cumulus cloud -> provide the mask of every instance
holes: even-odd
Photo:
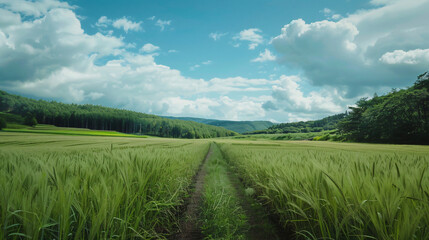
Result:
[[[91,103],[123,108],[150,113],[161,114],[187,115],[228,119],[256,119],[263,118],[265,113],[261,106],[267,98],[251,98],[243,96],[233,98],[225,95],[232,92],[267,91],[275,81],[260,79],[250,79],[239,77],[231,78],[196,79],[183,76],[180,71],[157,63],[154,54],[144,54],[158,49],[152,44],[143,46],[142,53],[131,52],[128,44],[124,42],[124,38],[118,38],[100,33],[90,34],[85,33],[76,14],[70,8],[53,8],[36,19],[23,18],[22,14],[18,14],[6,9],[1,9],[11,20],[0,26],[0,55],[5,57],[0,58],[0,69],[8,69],[8,71],[0,71],[0,88],[6,90],[37,98],[47,98],[72,103]],[[98,24],[114,24],[107,17],[99,19]],[[199,64],[206,65],[213,63],[208,60]]]
[[[25,16],[39,17],[47,13],[50,9],[58,8],[73,9],[74,7],[65,2],[61,2],[56,0],[31,1],[22,0],[0,0],[0,5],[3,5],[5,9],[22,14]]]
[[[241,32],[232,38],[235,40],[247,41],[250,42],[248,46],[250,50],[254,50],[257,46],[263,43],[263,36],[258,33],[261,33],[263,31],[257,28],[249,28],[251,29],[246,29],[241,31]]]
[[[127,34],[129,30],[134,31],[138,31],[142,30],[141,24],[144,23],[140,21],[138,22],[134,22],[130,20],[125,17],[123,17],[119,19],[114,20],[110,19],[105,16],[101,16],[98,20],[95,25],[98,27],[102,27],[105,28],[111,25],[115,28],[124,30]]]
[[[142,22],[134,22],[129,20],[125,17],[123,17],[114,21],[113,20],[112,26],[118,29],[123,29],[127,34],[129,30],[135,31],[139,31],[142,30],[141,26]]]
[[[325,8],[321,11],[327,19],[338,20],[342,18],[342,16],[341,15],[336,13],[332,10],[328,8]]]
[[[411,65],[422,64],[422,63],[429,66],[429,49],[418,49],[414,50],[406,51],[400,50],[396,50],[392,52],[388,52],[383,55],[379,60],[384,63],[389,64],[409,64]]]
[[[143,45],[141,49],[140,48],[140,52],[142,52],[151,53],[159,50],[161,48],[150,43],[146,43],[148,44]]]
[[[253,62],[258,62],[275,61],[276,59],[276,57],[267,49],[265,49],[265,51],[260,53],[259,55],[260,56],[256,58],[251,60]]]
[[[211,38],[215,41],[219,40],[219,39],[227,34],[228,33],[220,33],[216,32],[214,33],[210,33],[209,36]]]
[[[273,86],[273,97],[277,104],[277,108],[281,108],[287,111],[296,112],[309,112],[332,113],[336,113],[342,111],[343,107],[335,103],[333,93],[329,93],[311,92],[306,97],[302,91],[301,91],[299,83],[301,81],[300,77],[296,76],[284,76],[284,75],[280,77],[280,84]]]
[[[426,11],[429,7],[429,0],[408,1],[404,0],[388,1],[371,1],[379,7],[359,11],[336,22],[326,20],[308,23],[301,19],[293,20],[282,28],[281,34],[272,40],[272,44],[279,54],[279,61],[302,70],[305,77],[317,86],[326,86],[333,87],[346,92],[346,97],[350,98],[364,93],[369,94],[386,87],[403,87],[411,84],[419,73],[425,71],[428,66],[423,67],[427,62],[424,49],[429,49],[429,43],[425,40],[429,35],[429,30],[428,26],[429,16]]]
[[[158,19],[156,23],[155,24],[155,25],[160,27],[161,31],[164,31],[166,26],[169,26],[171,24],[171,20],[164,20]]]

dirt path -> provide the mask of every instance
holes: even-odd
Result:
[[[184,240],[196,240],[203,239],[203,236],[199,227],[198,222],[199,209],[201,205],[203,191],[204,181],[206,173],[205,166],[212,153],[212,144],[195,178],[194,191],[190,197],[189,202],[184,213],[183,218],[180,224],[180,233],[173,239]]]
[[[230,181],[236,190],[237,195],[246,214],[250,227],[249,231],[247,235],[247,239],[252,240],[273,240],[294,239],[291,234],[284,230],[276,223],[270,219],[267,209],[258,202],[251,197],[246,195],[244,185],[239,179],[235,172],[230,168],[228,172],[228,177]]]

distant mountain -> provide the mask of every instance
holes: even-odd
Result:
[[[238,133],[242,133],[260,130],[266,129],[275,125],[275,124],[269,121],[233,121],[223,120],[207,119],[201,118],[183,117],[179,117],[163,116],[166,118],[172,119],[176,119],[188,121],[192,121],[196,122],[210,125],[214,126],[223,127],[227,129]]]
[[[300,133],[315,132],[319,132],[327,130],[332,130],[337,128],[337,124],[347,116],[347,114],[339,114],[331,116],[319,120],[309,121],[294,122],[290,123],[285,123],[277,124],[272,126],[267,129],[257,131],[249,132],[251,134],[265,134],[288,133]]]

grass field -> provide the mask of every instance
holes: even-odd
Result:
[[[258,239],[257,234],[263,232],[258,226],[268,226],[263,215],[273,214],[284,228],[293,230],[297,239],[429,239],[429,146],[340,143],[332,142],[216,139],[211,157],[202,168],[205,172],[199,217],[197,224],[206,239]],[[210,140],[195,140],[96,136],[83,136],[14,132],[0,132],[0,224],[0,239],[156,239],[174,236],[178,229],[182,210],[189,194],[191,183],[209,148]],[[260,217],[244,201],[243,195],[247,195],[256,200],[251,206],[262,203],[266,206],[258,209]]]
[[[25,125],[19,124],[9,123],[7,128],[3,129],[3,131],[8,132],[36,133],[45,134],[73,135],[90,136],[99,136],[122,137],[129,137],[144,138],[148,136],[139,135],[127,134],[114,131],[98,130],[93,130],[82,128],[74,128],[58,127],[51,125],[39,124],[34,127],[30,127]]]
[[[177,221],[176,209],[181,205],[189,184],[208,148],[208,143],[203,141],[188,141],[151,138],[147,139],[69,136],[38,134],[30,134],[2,132],[0,136],[0,197],[0,236],[5,239],[131,239],[135,238],[144,239],[162,238],[170,233]]]
[[[429,239],[429,146],[410,146],[340,143],[328,142],[271,142],[263,141],[252,143],[244,143],[239,140],[221,143],[221,149],[227,158],[238,170],[249,186],[255,187],[258,196],[268,203],[275,214],[280,217],[282,225],[294,228],[299,239]]]

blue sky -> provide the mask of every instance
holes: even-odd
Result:
[[[153,114],[239,120],[267,120],[282,122],[316,119],[342,112],[360,98],[385,93],[391,89],[410,86],[419,74],[427,70],[429,65],[429,18],[425,11],[429,6],[429,0],[406,0],[336,1],[332,0],[306,1],[291,0],[201,1],[114,1],[0,0],[0,69],[9,69],[0,71],[0,89],[30,97],[73,103],[89,103],[129,109]]]

